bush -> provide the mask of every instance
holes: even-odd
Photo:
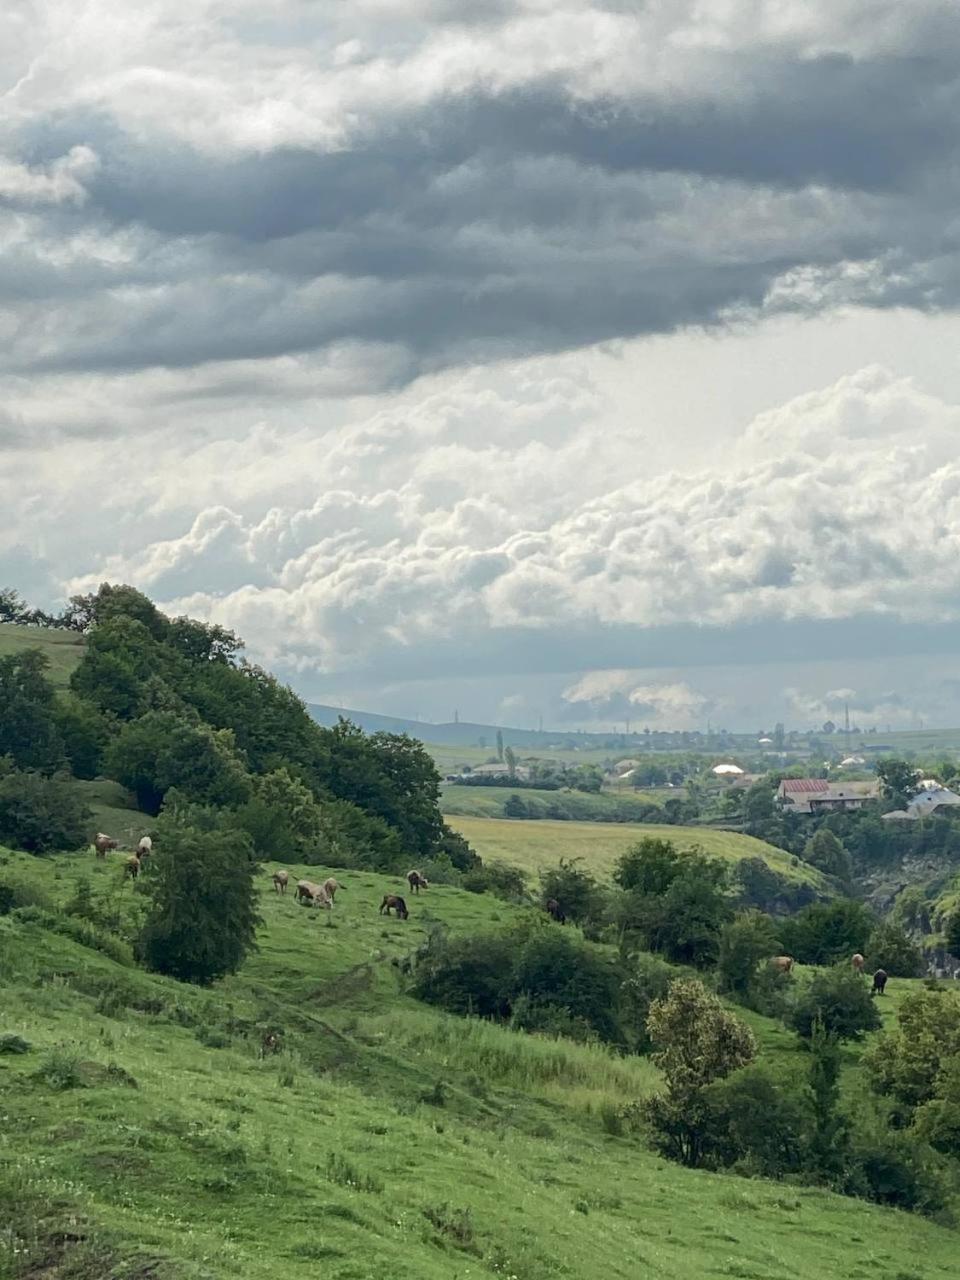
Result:
[[[923,971],[923,958],[919,949],[910,939],[903,930],[891,923],[883,922],[874,929],[867,942],[864,954],[867,968],[871,973],[881,968],[893,977],[915,978]]]
[[[880,1026],[880,1019],[875,1002],[871,997],[863,977],[848,964],[842,963],[824,972],[817,974],[809,984],[800,991],[786,1020],[800,1036],[808,1039],[813,1035],[815,1023],[819,1022],[827,1033],[841,1039],[860,1039],[865,1031],[874,1030]]]
[[[850,880],[852,873],[852,861],[850,855],[835,834],[826,827],[821,827],[807,842],[804,848],[803,855],[805,861],[821,871],[846,883]]]
[[[812,904],[790,919],[783,921],[779,928],[785,952],[804,964],[817,965],[830,965],[863,951],[877,923],[869,909],[861,903],[850,899],[839,899],[832,902]]]
[[[255,933],[260,920],[256,910],[255,866],[248,840],[235,830],[204,831],[161,818],[160,846],[164,852],[148,865],[146,881],[152,904],[139,939],[139,949],[148,967],[184,981],[206,984],[238,969],[255,944]]]
[[[600,901],[599,888],[593,876],[580,868],[581,858],[565,859],[561,858],[558,866],[541,873],[541,895],[544,902],[553,899],[560,903],[561,908],[568,918],[577,922],[586,921],[597,909]]]
[[[855,1132],[851,1153],[851,1164],[844,1189],[849,1193],[862,1196],[877,1203],[933,1215],[941,1212],[949,1203],[949,1176],[943,1163],[929,1145],[910,1133],[890,1131],[878,1123]]]
[[[89,811],[64,779],[58,777],[48,778],[39,773],[13,771],[0,778],[0,842],[34,853],[43,853],[55,850],[74,850],[86,844]]]
[[[723,1080],[715,1082],[705,1089],[704,1162],[709,1167],[734,1167],[747,1175],[779,1178],[797,1173],[804,1168],[809,1120],[808,1108],[800,1093],[783,1087],[779,1079],[769,1068],[756,1064],[745,1067]]]
[[[647,1025],[651,1005],[666,995],[673,981],[689,975],[683,970],[673,966],[656,955],[645,953],[636,953],[630,957],[628,973],[622,983],[620,996],[621,1022],[630,1045],[636,1053],[647,1053],[653,1048]]]
[[[528,896],[523,872],[519,869],[501,862],[493,861],[474,868],[464,873],[462,880],[462,887],[470,892],[479,893],[488,891],[498,897],[508,901],[522,901]]]
[[[725,926],[720,938],[718,965],[718,977],[721,988],[741,998],[746,997],[756,978],[758,966],[779,953],[781,946],[772,920],[761,912],[754,910],[741,913]]]

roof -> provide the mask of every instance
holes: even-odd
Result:
[[[829,784],[825,779],[782,779],[780,789],[783,794],[811,792],[821,792],[829,789]]]
[[[900,809],[891,811],[881,815],[882,820],[887,821],[911,821],[916,819],[917,815],[909,813],[905,810]]]
[[[712,772],[716,774],[734,774],[739,775],[744,773],[744,770],[734,764],[726,763],[722,763],[713,767]]]

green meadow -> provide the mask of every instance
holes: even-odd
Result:
[[[0,919],[0,1035],[21,1037],[29,1051],[0,1055],[0,1277],[126,1278],[323,1276],[333,1280],[476,1280],[480,1277],[689,1280],[727,1275],[748,1280],[928,1280],[956,1275],[956,1234],[921,1219],[811,1189],[684,1170],[655,1156],[615,1119],[617,1108],[657,1087],[649,1061],[440,1014],[407,996],[400,964],[439,922],[455,932],[472,932],[516,919],[519,908],[439,885],[410,900],[411,920],[382,919],[377,911],[382,893],[403,887],[387,875],[347,872],[332,914],[310,910],[272,892],[269,866],[262,875],[260,948],[239,974],[206,991],[143,973],[120,950],[113,956],[15,914]],[[94,894],[134,914],[142,901],[115,857],[98,863],[91,854],[39,859],[2,852],[0,879],[29,889],[51,909],[64,903],[87,876]],[[780,1027],[752,1014],[764,1050],[790,1066],[799,1056]],[[277,1033],[282,1051],[262,1056],[266,1030]]]

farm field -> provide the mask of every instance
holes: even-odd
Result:
[[[608,791],[590,793],[568,790],[545,790],[526,788],[515,792],[526,805],[540,809],[559,805],[575,819],[586,821],[629,821],[633,815],[635,821],[650,804],[662,805],[664,798],[684,796],[681,789],[650,791]],[[483,817],[502,817],[505,804],[513,792],[507,787],[485,787],[445,784],[441,790],[441,809],[446,814]]]
[[[0,1107],[5,1118],[0,1173],[0,1275],[96,1280],[324,1277],[334,1280],[477,1280],[482,1276],[634,1280],[706,1280],[721,1276],[816,1280],[826,1275],[877,1280],[942,1280],[955,1274],[957,1233],[918,1218],[810,1189],[683,1170],[652,1155],[636,1136],[606,1132],[603,1105],[641,1097],[657,1085],[649,1062],[441,1015],[410,1000],[395,964],[440,920],[457,932],[507,922],[519,909],[439,885],[412,902],[410,921],[383,920],[375,913],[382,892],[399,886],[387,876],[347,872],[332,918],[273,895],[264,868],[260,950],[240,973],[209,992],[151,976],[34,923],[0,917],[1,1032],[18,1034],[31,1044],[26,1054],[0,1057]],[[98,864],[89,855],[41,859],[0,853],[0,878],[28,884],[62,904],[86,875],[96,896],[120,897],[129,912],[139,900],[115,859]],[[269,1026],[283,1035],[283,1053],[263,1058],[259,1052],[261,1030]],[[780,1031],[753,1015],[773,1047]]]
[[[699,845],[710,855],[734,861],[747,857],[762,857],[775,871],[796,882],[806,882],[817,888],[825,886],[823,876],[805,864],[793,865],[791,855],[754,837],[710,828],[652,824],[625,824],[539,820],[517,820],[449,815],[448,824],[461,833],[484,859],[496,859],[516,865],[533,877],[542,868],[563,858],[580,857],[596,875],[609,876],[618,857],[633,844],[645,837],[668,839],[681,848]]]

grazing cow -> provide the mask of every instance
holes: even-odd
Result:
[[[289,874],[286,870],[281,870],[273,873],[272,879],[275,890],[278,894],[284,894],[289,882]]]
[[[545,909],[552,919],[563,926],[566,921],[566,917],[559,903],[556,899],[550,898],[545,904]]]
[[[397,917],[406,920],[409,914],[405,901],[402,897],[395,895],[385,895],[381,903],[379,910],[379,914],[384,914],[384,911],[389,917],[391,909],[395,910]]]
[[[103,833],[97,833],[93,842],[97,858],[105,858],[108,851],[115,850],[118,848],[119,842]]]
[[[857,953],[852,956],[852,966],[857,973],[862,973],[865,964],[865,960],[862,954]]]
[[[141,868],[141,863],[139,857],[135,854],[131,854],[125,861],[124,879],[129,878],[135,879],[139,876]]]
[[[344,887],[333,877],[329,877],[322,885],[324,891],[330,899],[331,904],[335,903],[336,892]]]
[[[136,851],[137,856],[142,859],[152,854],[152,840],[149,834],[141,837],[138,843]]]
[[[770,959],[770,963],[779,973],[790,974],[794,964],[794,959],[789,956],[777,956]]]
[[[298,902],[307,902],[311,905],[331,909],[331,901],[321,885],[305,880],[299,880],[296,887],[296,895]]]
[[[421,874],[418,870],[410,870],[407,874],[406,878],[410,887],[411,891],[418,895],[421,888],[425,889],[429,887],[429,883],[426,877]]]
[[[883,996],[888,976],[884,970],[878,969],[874,974],[871,994]]]

